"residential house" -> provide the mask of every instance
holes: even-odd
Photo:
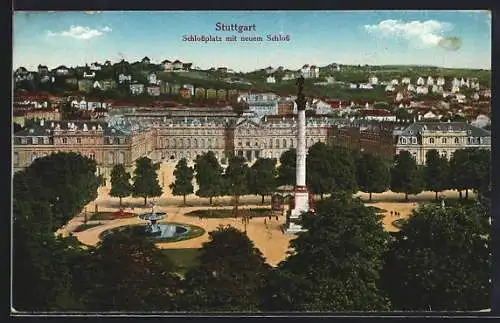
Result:
[[[404,98],[404,96],[402,92],[398,92],[395,98],[395,101],[398,102],[402,101]]]
[[[444,86],[445,84],[445,78],[443,77],[438,77],[436,81],[436,85],[439,86]]]
[[[460,92],[460,86],[456,84],[452,85],[451,91],[452,93],[456,93]]]
[[[305,64],[301,69],[301,73],[304,78],[319,78],[319,67],[318,67],[314,65]]]
[[[190,96],[194,96],[195,92],[195,88],[194,85],[190,84],[184,84],[183,87],[184,88],[188,89],[190,94]]]
[[[469,79],[466,79],[466,80],[462,77],[460,81],[460,87],[470,87],[470,84]]]
[[[130,85],[130,90],[131,94],[136,95],[143,94],[144,92],[144,84],[140,83],[133,83],[131,84]]]
[[[270,77],[269,75],[266,79],[266,83],[270,83],[272,84],[276,83],[276,81],[275,77],[270,75]]]
[[[479,95],[486,99],[491,99],[491,89],[486,89],[482,91],[480,91]]]
[[[416,90],[416,88],[413,84],[409,83],[408,82],[407,89],[407,90],[411,92],[415,92]]]
[[[206,90],[206,98],[208,99],[212,98],[216,98],[217,96],[217,91],[214,89],[210,88]]]
[[[432,85],[431,91],[434,93],[443,93],[444,91],[443,86],[434,84],[435,85]]]
[[[479,90],[480,88],[480,86],[478,80],[473,78],[472,80],[471,78],[470,84],[470,88],[472,89]]]
[[[106,67],[111,67],[112,66],[111,61],[107,60],[106,60],[103,66]]]
[[[159,85],[153,84],[149,84],[146,88],[147,94],[151,96],[159,96],[161,94],[160,87]]]
[[[172,62],[169,60],[165,60],[160,63],[164,66],[163,67],[164,71],[168,72],[173,70],[172,66]]]
[[[132,82],[132,75],[128,74],[120,73],[118,76],[118,83],[121,84],[126,84]]]
[[[480,97],[478,93],[476,92],[477,93],[473,93],[471,97],[473,100],[478,101]]]
[[[274,68],[270,66],[265,69],[266,74],[271,74],[275,72]]]
[[[373,88],[372,84],[368,84],[362,83],[360,84],[359,85],[359,89],[373,89]]]
[[[218,67],[217,70],[218,73],[223,74],[227,73],[228,69],[227,67]]]
[[[360,113],[360,117],[365,120],[387,121],[394,122],[396,121],[396,116],[387,110],[383,109],[374,109],[366,108],[368,109],[363,109],[359,111]]]
[[[156,73],[153,72],[148,75],[148,80],[149,84],[159,85],[159,81],[157,77]]]
[[[54,69],[55,74],[58,76],[68,76],[70,73],[70,71],[66,66],[62,65]]]
[[[71,85],[77,86],[78,84],[78,79],[74,77],[69,78],[65,79],[65,83]]]
[[[95,78],[96,74],[95,75],[95,71],[91,71],[91,72],[84,71],[83,78],[87,79],[91,79]]]
[[[392,79],[390,82],[390,84],[395,86],[399,85],[399,81],[396,79]]]
[[[423,86],[425,85],[425,81],[423,77],[419,77],[417,80],[417,86]]]
[[[477,118],[470,123],[475,126],[480,128],[484,128],[486,126],[491,125],[491,119],[487,116],[483,114],[480,114],[476,117]]]
[[[182,71],[186,72],[191,70],[192,64],[193,63],[183,63],[182,70]]]
[[[391,92],[395,91],[395,87],[392,85],[390,84],[386,86],[385,89],[386,92]]]
[[[90,92],[93,86],[93,81],[91,80],[85,79],[81,79],[83,80],[78,80],[78,91],[83,92]]]
[[[144,57],[141,61],[142,64],[147,65],[151,64],[151,60],[146,56],[147,57]]]
[[[401,81],[402,84],[407,84],[407,85],[411,84],[411,79],[408,77],[403,77]]]
[[[102,88],[104,91],[108,91],[117,87],[117,82],[111,79],[106,79],[102,81]]]
[[[427,86],[433,86],[434,84],[434,78],[432,76],[428,76],[427,80],[426,84],[427,82]]]
[[[359,86],[355,83],[350,83],[349,86],[350,89],[357,89],[358,87]]]
[[[38,73],[40,76],[44,76],[49,74],[49,70],[47,66],[43,65],[38,65],[38,69],[37,67]]]
[[[101,82],[99,81],[94,81],[93,86],[94,89],[97,89],[102,90],[103,88],[103,86]]]
[[[463,94],[457,94],[455,95],[455,99],[456,99],[458,103],[465,103],[466,101],[466,96]]]
[[[90,70],[95,71],[100,71],[101,69],[101,64],[100,64],[96,62],[92,63],[90,66]]]
[[[175,60],[172,64],[172,70],[179,71],[177,70],[182,70],[183,68],[183,63],[179,60]]]
[[[191,97],[192,95],[191,90],[185,87],[181,87],[183,88],[180,88],[179,93],[182,96],[180,97],[186,98],[186,99]]]
[[[374,75],[373,75],[369,77],[368,82],[369,84],[373,85],[377,85],[378,83],[378,78]]]
[[[431,119],[429,120],[438,120],[439,118],[439,116],[434,113],[435,112],[429,111],[423,115],[422,116],[423,119],[427,120]]]
[[[428,94],[429,90],[428,92],[428,87],[426,86],[419,86],[416,88],[416,92],[417,94],[421,94],[425,95]]]
[[[206,92],[205,88],[199,87],[198,86],[195,90],[195,96],[199,98],[206,98]]]
[[[286,81],[293,80],[297,79],[300,74],[301,73],[293,72],[288,72],[282,77],[282,81]]]

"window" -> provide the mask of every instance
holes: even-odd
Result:
[[[286,139],[283,139],[283,148],[286,148],[287,146],[287,144]]]
[[[401,144],[406,144],[407,143],[406,138],[402,137],[400,141],[401,141]]]
[[[43,139],[43,143],[45,144],[49,144],[50,142],[48,137],[44,137]]]
[[[191,141],[189,137],[187,140],[187,146],[186,146],[188,149],[191,145]]]
[[[294,146],[294,141],[295,140],[291,139],[290,146],[292,149]]]
[[[270,139],[269,142],[269,148],[273,148],[273,139]]]
[[[27,140],[26,142],[26,138],[22,137],[24,138],[21,138],[21,144],[26,144]]]
[[[195,137],[193,140],[193,146],[194,148],[198,148],[198,145],[197,140]]]
[[[81,144],[81,138],[77,138],[77,144]]]
[[[446,158],[447,158],[447,152],[446,151],[442,151],[441,153],[441,157]]]
[[[446,138],[442,138],[441,142],[443,143],[441,144],[446,144],[447,143],[447,139]]]
[[[412,140],[412,144],[417,144],[417,138],[413,137]]]
[[[119,152],[118,159],[118,163],[120,164],[124,164],[125,154],[124,152]]]
[[[36,137],[32,137],[34,138],[30,138],[30,140],[34,146],[35,145],[38,144],[38,138]]]
[[[454,143],[457,144],[459,143],[459,138],[457,137],[454,138]]]
[[[95,160],[95,152],[91,152],[89,155],[89,158],[93,160]]]
[[[429,138],[429,142],[430,144],[434,144],[434,138]]]
[[[13,157],[13,163],[16,167],[18,165],[19,161],[19,154],[16,152],[14,152]]]
[[[63,138],[62,140],[63,144],[67,144],[67,138]]]
[[[33,138],[29,137],[27,139],[27,144],[30,145],[32,144],[32,139]]]
[[[114,162],[114,153],[112,152],[108,152],[107,158],[108,164],[113,164]]]
[[[246,146],[249,147],[250,147],[250,141],[246,141]]]
[[[276,148],[279,148],[279,139],[276,139]]]

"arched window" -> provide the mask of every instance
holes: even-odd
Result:
[[[190,148],[191,144],[191,141],[189,137],[187,140],[187,146],[185,147]]]
[[[89,158],[93,160],[95,160],[95,152],[91,152],[89,155]]]
[[[273,139],[270,139],[269,142],[269,148],[273,148]]]
[[[287,144],[286,139],[283,139],[283,148],[286,148],[287,146]]]
[[[294,148],[294,141],[295,140],[291,139],[290,146],[292,148]]]
[[[454,143],[457,144],[459,144],[459,138],[457,137],[454,138]]]
[[[165,147],[170,147],[170,141],[167,137],[165,140]]]
[[[446,138],[442,138],[441,142],[443,143],[441,144],[446,144],[447,143],[447,139]]]
[[[119,152],[118,159],[118,164],[124,164],[125,154],[124,152]]]
[[[276,139],[276,148],[279,148],[279,139]]]
[[[108,164],[113,164],[114,162],[114,153],[112,152],[108,152],[107,156],[107,160]]]
[[[434,144],[434,138],[429,138],[429,142],[430,144]]]
[[[194,138],[193,141],[193,146],[194,148],[198,148],[198,143],[196,138]]]

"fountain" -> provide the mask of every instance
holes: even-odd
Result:
[[[166,212],[154,212],[154,205],[153,202],[151,211],[140,215],[137,217],[148,222],[146,225],[140,224],[131,225],[118,227],[104,231],[101,235],[102,240],[107,237],[116,232],[125,232],[135,236],[143,236],[156,242],[160,242],[177,241],[186,239],[189,233],[195,228],[195,233],[201,229],[204,233],[204,230],[195,226],[186,224],[186,225],[174,223],[160,223],[158,222],[166,217]]]

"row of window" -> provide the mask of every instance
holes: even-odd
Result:
[[[175,139],[163,138],[163,147],[174,148],[178,147],[179,148],[206,148],[208,145],[208,149],[213,147],[211,146],[218,147],[220,141],[216,138],[212,138],[202,139],[198,140],[197,138],[186,138],[182,139],[182,138]]]
[[[418,142],[416,137],[409,138],[401,137],[400,139],[400,143],[403,144],[417,144]],[[454,140],[452,141],[448,141],[448,138],[441,138],[440,143],[442,144],[446,144],[450,143],[459,144],[461,140],[457,137],[456,137],[452,139]],[[470,144],[474,144],[476,143],[481,144],[481,139],[479,136],[478,138],[468,137],[467,139],[467,143]],[[428,141],[429,144],[435,144],[438,142],[437,138],[429,138]]]

